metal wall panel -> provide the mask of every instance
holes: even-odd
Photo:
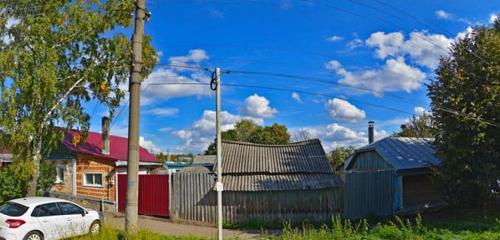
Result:
[[[139,175],[138,213],[144,215],[165,217],[169,217],[169,192],[168,175]],[[127,175],[123,174],[118,174],[118,209],[121,213],[125,211],[126,203]]]
[[[380,216],[387,216],[393,214],[393,203],[395,174],[393,170],[384,170],[380,171],[348,172],[346,174],[344,201],[344,208],[343,217],[351,219],[356,219],[365,218],[371,215]]]

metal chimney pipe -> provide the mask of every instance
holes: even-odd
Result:
[[[110,133],[110,121],[108,117],[103,117],[102,120],[102,154],[109,155],[110,151],[110,139],[109,141],[110,136],[109,131]]]
[[[368,124],[368,140],[369,144],[373,143],[374,141],[374,124],[375,122],[373,121],[369,121]]]

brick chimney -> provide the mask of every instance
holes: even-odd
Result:
[[[109,131],[110,133],[110,121],[108,117],[103,117],[102,120],[102,154],[109,155],[110,151],[110,139],[109,141],[110,136]]]
[[[374,124],[375,122],[373,121],[369,121],[368,124],[368,143],[370,144],[374,142]]]

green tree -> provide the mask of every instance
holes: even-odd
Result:
[[[354,147],[350,146],[348,147],[339,147],[331,151],[327,156],[331,166],[334,171],[337,171],[338,168],[342,166],[349,156],[354,153],[355,149]]]
[[[50,150],[50,146],[54,147],[62,139],[64,129],[78,128],[84,132],[88,132],[90,116],[83,107],[84,103],[95,100],[109,107],[112,114],[124,96],[124,91],[118,87],[129,79],[131,52],[131,43],[128,36],[120,33],[120,28],[131,26],[131,15],[134,5],[132,0],[119,0],[97,1],[90,0],[72,1],[47,0],[43,1],[21,0],[5,0],[0,2],[0,36],[4,39],[0,43],[0,89],[1,93],[0,104],[0,124],[10,136],[8,144],[15,155],[21,156],[22,160],[30,160],[34,165],[28,188],[27,195],[35,195],[39,174],[42,148]],[[149,37],[145,37],[144,42],[143,61],[144,65],[142,76],[147,76],[157,60],[156,53],[149,43]]]
[[[168,157],[170,156],[167,154],[163,154],[165,153],[161,152],[157,154],[156,155],[157,159],[161,162],[163,163],[164,162],[169,161]]]
[[[475,205],[482,205],[490,199],[497,198],[500,190],[498,182],[500,173],[500,21],[496,20],[492,27],[477,27],[464,38],[456,41],[451,48],[451,55],[442,59],[436,71],[436,78],[428,88],[428,95],[432,101],[433,120],[437,129],[436,140],[437,152],[443,163],[438,173],[444,182],[447,193],[452,203]]]
[[[57,173],[55,164],[49,160],[42,160],[40,166],[40,176],[38,179],[38,194],[43,196],[47,195],[50,191],[56,180],[56,175]]]
[[[258,125],[252,121],[248,120],[242,120],[236,124],[234,129],[223,131],[221,134],[223,140],[229,140],[247,142],[265,144],[284,144],[289,143],[290,139],[290,135],[286,126],[275,123],[272,125],[263,127]],[[216,154],[216,148],[215,143],[211,143],[203,154],[208,155],[212,155]]]
[[[406,137],[429,138],[434,138],[435,130],[433,127],[432,117],[431,114],[425,112],[418,116],[414,115],[408,123],[401,125],[401,131],[395,134],[395,136],[400,137]]]

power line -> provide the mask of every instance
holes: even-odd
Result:
[[[221,86],[239,87],[244,88],[251,88],[269,90],[285,92],[294,92],[306,95],[310,95],[319,96],[330,98],[336,98],[356,103],[364,104],[370,106],[410,115],[414,116],[414,113],[404,110],[388,106],[366,102],[361,100],[351,99],[341,96],[337,96],[307,91],[294,89],[274,87],[263,86],[259,85],[237,84],[229,83],[225,83]],[[457,115],[495,127],[500,128],[500,124],[493,123],[482,119],[470,116],[466,114],[460,113],[454,110],[446,108],[437,108],[440,110],[453,114]],[[155,83],[154,85],[175,85],[181,83],[171,82],[163,82],[159,83]],[[208,83],[187,83],[190,85],[208,85]]]
[[[412,14],[396,7],[395,7],[388,3],[380,0],[371,0],[379,4],[392,9],[404,15],[409,17],[422,26],[429,28],[434,28],[435,31],[436,29],[436,28],[440,28],[443,31],[451,35],[453,34],[448,30],[444,28],[437,25],[431,24],[419,19],[419,18]],[[436,31],[436,32],[440,32],[438,31]]]
[[[370,19],[369,19],[364,15],[359,14],[349,10],[344,9],[334,5],[324,2],[320,2],[318,1],[317,3],[331,9],[358,17],[370,22]],[[400,25],[397,24],[392,21],[387,20],[383,18],[372,16],[372,17],[381,22],[383,22],[401,29],[406,29]],[[424,35],[421,39],[443,50],[448,52],[450,50],[448,49],[443,47],[430,40],[425,36]],[[489,62],[474,52],[470,50],[467,51],[472,54],[472,55],[488,65],[492,65]],[[370,5],[372,9],[377,9],[379,8],[377,8]],[[307,2],[307,0],[297,0],[303,2]],[[377,11],[384,13],[385,11],[378,9],[380,10]],[[367,4],[362,4],[365,5]]]
[[[344,97],[334,96],[326,94],[317,93],[300,90],[292,89],[281,88],[271,87],[258,86],[254,85],[236,84],[227,84],[226,82],[225,86],[242,87],[256,88],[272,90],[281,91],[291,92],[295,92],[308,95],[313,95],[326,97],[331,98],[339,98],[348,101],[352,102],[356,102],[367,105],[393,111],[407,114],[414,115],[414,113],[392,107],[389,107],[382,105],[370,103],[358,100],[350,99]],[[446,108],[442,108],[438,108],[438,109],[449,113],[462,116],[472,120],[484,123],[488,125],[500,128],[500,124],[493,123],[482,119],[470,116],[466,114],[460,113],[454,110]]]
[[[303,76],[289,74],[269,72],[250,71],[230,70],[225,70],[226,72],[231,73],[254,75],[272,76],[277,77],[286,78],[298,80],[307,80],[315,82],[327,84],[343,88],[347,88],[359,90],[371,93],[375,95],[379,95],[380,93],[368,88],[343,84],[337,82],[333,82],[329,79],[315,77]],[[398,99],[403,100],[410,102],[408,98],[392,94],[386,93],[387,96]],[[428,84],[427,82],[419,81],[419,82],[424,84]],[[416,101],[413,98],[412,101]]]
[[[377,95],[381,93],[367,88],[357,86],[353,86],[337,83],[339,82],[334,82],[330,79],[322,78],[307,76],[303,76],[283,73],[270,72],[256,71],[232,70],[227,69],[223,69],[222,73],[232,73],[250,75],[256,75],[286,78],[297,80],[307,80],[320,83],[327,84],[343,88],[347,88],[359,90],[371,93]],[[182,68],[195,69],[199,70],[210,71],[210,68],[206,67],[196,66],[189,66],[170,64],[162,64],[159,66],[168,66]],[[386,94],[388,96],[398,99],[408,101],[408,99],[404,97],[399,96],[392,94]],[[429,84],[428,82],[422,81],[417,81],[423,84]]]
[[[238,84],[224,83],[223,86],[239,87],[252,88],[270,90],[286,92],[290,92],[292,93],[294,92],[307,95],[312,95],[325,97],[330,98],[336,98],[352,102],[355,102],[375,107],[393,111],[408,114],[413,115],[413,113],[403,110],[391,107],[389,107],[377,104],[370,103],[363,101],[353,99],[349,99],[345,97],[341,96],[337,96],[326,94],[312,92],[301,90],[284,88],[272,87],[262,86],[258,85]]]
[[[387,6],[411,18],[416,22],[424,27],[433,28],[432,26],[422,21],[415,16],[411,14],[392,6],[379,0],[372,0],[374,1],[385,6]],[[367,7],[390,16],[397,17],[395,18],[402,19],[393,14],[384,10],[365,3],[360,2],[353,0],[346,0],[366,7]],[[482,61],[488,65],[491,65],[487,60],[480,56],[476,53],[470,50],[468,52],[472,54],[473,56]],[[427,40],[425,36],[422,39],[434,45],[435,46],[447,51],[449,51],[449,50],[442,47],[429,40]],[[441,28],[445,32],[451,35],[453,34],[445,28]],[[397,25],[393,23],[391,23],[395,26],[400,28],[402,27]],[[439,31],[435,31],[438,32],[439,34]]]

